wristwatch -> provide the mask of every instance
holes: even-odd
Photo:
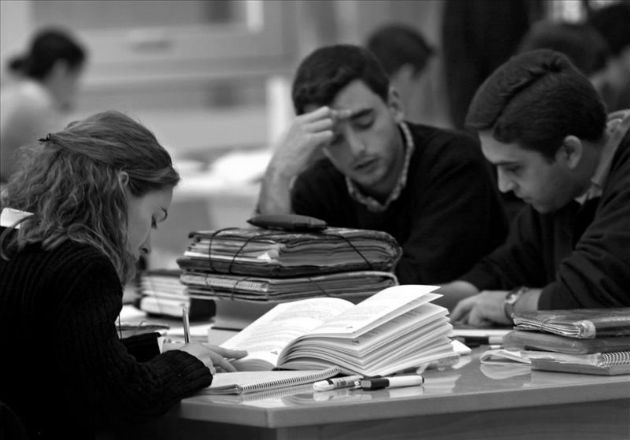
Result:
[[[523,294],[529,290],[528,287],[520,286],[509,291],[506,296],[504,302],[504,311],[507,318],[511,321],[513,321],[513,317],[515,306],[518,301]]]

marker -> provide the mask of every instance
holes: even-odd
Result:
[[[458,339],[462,342],[470,347],[477,347],[481,345],[502,345],[503,341],[503,336],[492,335],[486,336],[472,336],[467,335],[463,336],[456,336],[455,339]]]
[[[364,377],[360,375],[345,376],[347,377],[333,378],[324,380],[313,383],[313,389],[316,391],[328,391],[336,389],[344,388],[353,387],[357,386],[357,382]]]
[[[375,390],[387,388],[414,386],[419,386],[423,384],[424,380],[423,376],[419,375],[406,375],[404,376],[396,376],[381,378],[368,378],[360,381],[360,385],[363,390]]]

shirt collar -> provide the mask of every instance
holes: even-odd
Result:
[[[367,207],[368,211],[373,212],[382,212],[386,210],[392,202],[394,202],[399,197],[407,182],[408,170],[411,157],[415,148],[412,135],[406,123],[400,121],[399,126],[403,134],[405,142],[405,154],[403,166],[400,175],[396,184],[383,204],[371,196],[364,194],[352,180],[346,176],[345,179],[349,195],[356,201]]]
[[[609,121],[607,129],[610,141],[605,144],[600,155],[599,161],[588,188],[583,194],[575,198],[578,203],[582,205],[588,200],[601,197],[604,185],[609,174],[612,160],[628,129],[626,124],[622,123],[630,120],[630,110],[622,113],[616,118]]]

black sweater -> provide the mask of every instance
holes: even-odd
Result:
[[[292,190],[292,207],[294,212],[323,219],[332,226],[378,230],[389,232],[403,248],[403,255],[395,271],[401,284],[430,284],[448,282],[458,277],[502,243],[508,230],[503,209],[488,166],[476,141],[468,135],[415,124],[408,124],[414,140],[415,150],[410,161],[407,183],[399,197],[383,213],[373,213],[350,197],[343,176],[327,158],[312,165],[297,178]]]
[[[31,245],[19,253],[11,255],[9,261],[0,258],[0,332],[3,336],[3,355],[0,364],[0,400],[8,404],[22,419],[32,438],[91,438],[96,431],[118,429],[132,422],[138,422],[165,412],[183,397],[211,383],[212,377],[207,367],[195,357],[177,350],[159,354],[155,334],[123,341],[117,335],[115,323],[122,306],[122,287],[112,264],[101,252],[90,246],[67,241],[53,251],[43,251],[39,245]]]
[[[537,306],[541,309],[617,307],[630,306],[630,134],[627,134],[615,154],[601,197],[588,201],[583,207],[574,201],[554,213],[540,214],[528,205],[514,221],[507,242],[478,264],[462,278],[476,286],[479,290],[509,289],[519,286],[525,286],[543,289]]]

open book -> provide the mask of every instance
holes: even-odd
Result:
[[[272,309],[221,346],[228,348],[246,349],[249,355],[233,363],[239,370],[269,370],[275,368],[301,370],[316,370],[338,365],[346,374],[383,375],[421,366],[444,358],[456,356],[451,345],[449,335],[453,327],[448,323],[447,309],[430,303],[441,295],[432,293],[436,286],[402,285],[387,288],[357,304],[338,298],[315,298],[280,304]]]

